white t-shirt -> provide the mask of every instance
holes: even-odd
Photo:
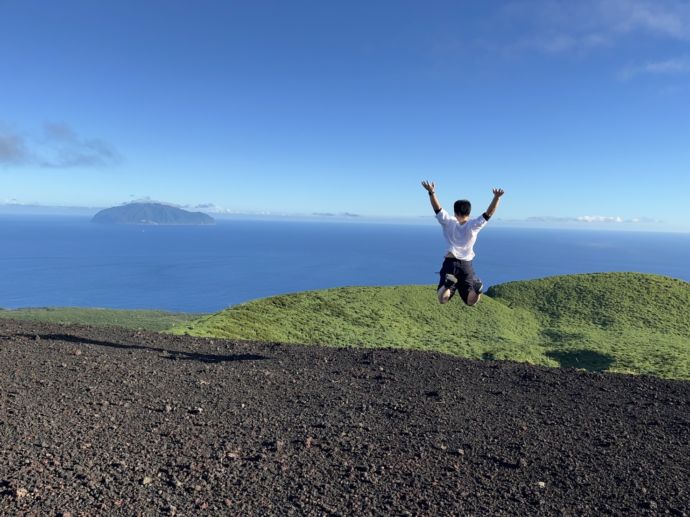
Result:
[[[459,260],[472,260],[475,256],[473,248],[477,236],[479,232],[488,222],[483,215],[469,220],[463,224],[459,223],[457,219],[449,214],[444,208],[435,215],[437,219],[442,226],[444,236],[448,244],[446,255],[451,254]]]

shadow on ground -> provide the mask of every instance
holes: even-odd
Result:
[[[612,366],[614,362],[614,358],[608,355],[585,349],[580,350],[562,351],[555,351],[547,352],[546,356],[559,362],[560,367],[569,368],[577,368],[584,369],[591,372],[600,372],[605,371]]]
[[[209,363],[261,360],[269,359],[268,357],[254,354],[244,354],[222,355],[209,354],[179,351],[141,345],[117,343],[113,342],[96,340],[84,337],[65,334],[57,334],[29,335],[27,334],[22,337],[33,338],[38,337],[45,340],[59,341],[80,344],[85,344],[115,348],[124,349],[143,350],[163,353],[168,359],[175,360],[192,360]]]

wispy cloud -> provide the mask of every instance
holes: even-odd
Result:
[[[182,207],[190,210],[201,210],[207,213],[222,214],[230,214],[237,213],[236,211],[231,209],[225,208],[209,202],[210,203],[204,203],[193,205],[186,205]]]
[[[121,157],[112,145],[100,139],[80,137],[69,125],[61,123],[47,123],[40,134],[32,138],[26,137],[14,130],[0,129],[0,165],[8,166],[27,165],[37,165],[48,168],[99,167],[115,165],[121,161]]]
[[[23,164],[30,160],[30,156],[24,139],[21,135],[14,131],[6,129],[0,129],[0,165],[12,165]]]
[[[622,223],[626,221],[620,216],[580,216],[575,218],[578,222],[593,223]]]
[[[46,156],[41,162],[42,167],[61,168],[92,166],[96,167],[114,165],[120,161],[120,157],[115,149],[109,144],[103,140],[91,138],[82,138],[70,127],[65,124],[49,123],[44,126],[44,139],[46,150]]]
[[[622,69],[619,75],[621,79],[628,80],[641,75],[673,76],[686,74],[690,74],[690,57],[683,57],[681,58],[676,58],[659,61],[648,62],[640,65],[630,65]]]
[[[529,0],[509,3],[502,11],[502,16],[506,19],[528,28],[528,34],[520,36],[512,43],[511,48],[525,50],[529,49],[546,53],[587,52],[600,47],[613,46],[625,37],[647,35],[681,41],[690,41],[690,2],[682,0],[579,0],[575,2],[568,0]]]
[[[628,219],[618,216],[584,215],[580,216],[570,217],[536,216],[527,218],[527,221],[531,222],[550,223],[574,223],[597,224],[610,223],[617,224],[645,224],[660,223],[661,221],[648,218],[628,218]]]
[[[131,195],[131,200],[120,203],[121,205],[136,204],[146,203],[149,204],[160,204],[174,207],[179,208],[184,208],[183,205],[176,204],[169,202],[159,200],[150,196],[142,196],[138,197]]]

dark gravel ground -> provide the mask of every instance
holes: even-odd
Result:
[[[690,383],[637,377],[540,368],[505,362],[476,362],[427,353],[248,344],[122,330],[1,321],[0,326],[0,514],[75,515],[235,514],[326,515],[406,514],[463,515],[593,515],[690,514]]]

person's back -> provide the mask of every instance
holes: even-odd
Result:
[[[471,204],[468,200],[457,200],[454,205],[454,217],[442,208],[435,194],[435,184],[423,180],[422,185],[429,193],[431,204],[437,219],[442,226],[444,238],[448,244],[441,269],[437,291],[439,302],[443,304],[448,302],[458,289],[464,302],[470,306],[476,304],[480,297],[483,287],[482,283],[475,273],[472,262],[475,256],[474,247],[478,234],[494,213],[504,192],[502,189],[493,189],[494,198],[485,212],[479,217],[470,220]]]
[[[444,237],[448,244],[447,254],[461,260],[472,260],[475,255],[473,248],[480,230],[484,227],[488,220],[484,215],[474,219],[470,219],[465,222],[459,222],[456,217],[452,217],[446,210],[442,209],[436,215],[437,219],[442,226]]]

